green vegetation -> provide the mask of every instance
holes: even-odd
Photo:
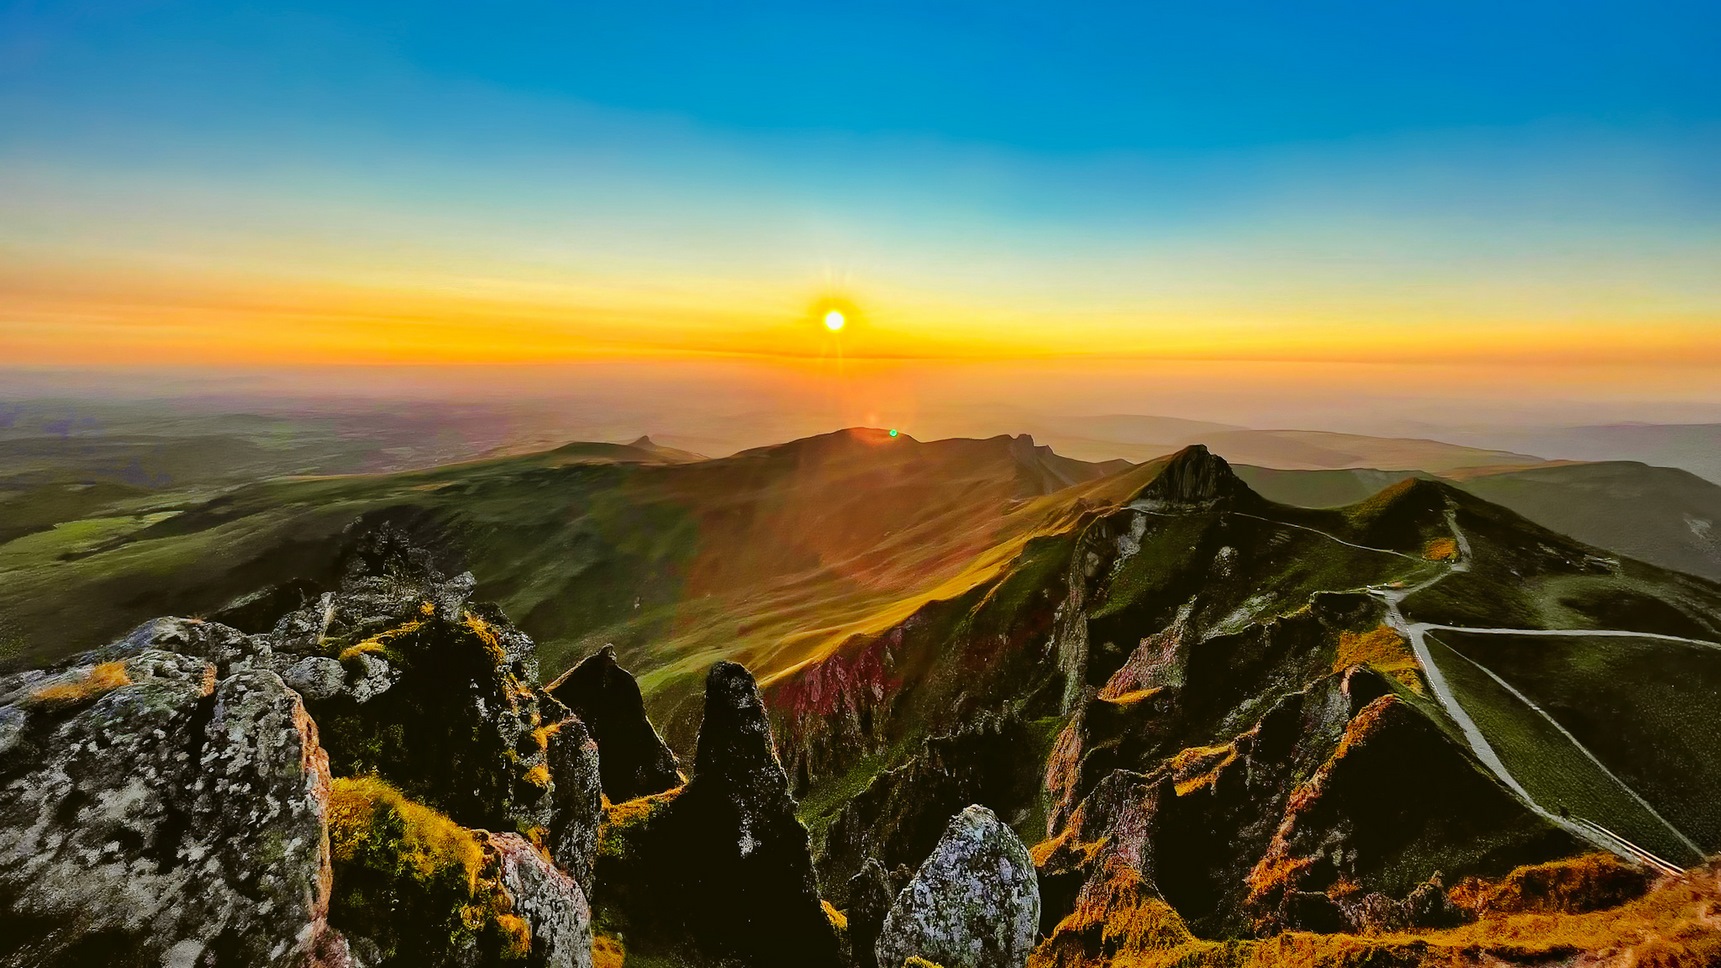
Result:
[[[1576,816],[1590,819],[1666,857],[1690,863],[1699,858],[1681,842],[1677,834],[1638,801],[1627,788],[1572,743],[1554,724],[1489,676],[1486,671],[1449,647],[1445,641],[1452,633],[1428,636],[1427,647],[1454,695],[1512,775],[1537,802],[1552,810],[1564,808]]]
[[[1705,851],[1721,851],[1721,806],[1712,794],[1721,784],[1721,696],[1721,648],[1649,639],[1610,637],[1559,637],[1467,636],[1460,633],[1441,633],[1441,640],[1499,676],[1564,728],[1608,769]]]

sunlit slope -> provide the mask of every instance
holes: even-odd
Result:
[[[1721,586],[1601,552],[1440,481],[1406,479],[1343,508],[1313,509],[1280,505],[1253,492],[1203,449],[1195,448],[1132,471],[1129,495],[1087,504],[1065,526],[1047,526],[997,575],[927,604],[891,628],[855,635],[826,657],[769,680],[769,702],[829,881],[841,883],[861,856],[907,857],[927,846],[916,839],[953,805],[983,801],[1027,838],[1057,838],[1074,810],[1120,777],[1164,777],[1159,808],[1169,824],[1186,810],[1194,828],[1164,830],[1159,884],[1180,911],[1217,937],[1243,929],[1252,902],[1235,891],[1252,869],[1274,857],[1264,836],[1292,817],[1289,787],[1271,796],[1225,772],[1280,771],[1306,779],[1339,740],[1341,694],[1353,719],[1373,697],[1391,693],[1402,719],[1378,741],[1380,761],[1446,771],[1437,788],[1474,790],[1422,818],[1423,798],[1386,780],[1341,804],[1339,824],[1409,834],[1400,817],[1480,823],[1504,855],[1490,859],[1462,854],[1472,835],[1413,839],[1381,856],[1374,876],[1399,893],[1434,873],[1484,872],[1504,858],[1612,847],[1558,808],[1689,864],[1697,854],[1682,842],[1704,830],[1701,803],[1646,808],[1647,779],[1596,767],[1589,749],[1457,657],[1442,643],[1462,629],[1523,629],[1634,643],[1639,678],[1619,676],[1597,722],[1639,715],[1641,704],[1669,701],[1655,671],[1701,646],[1656,636],[1721,642]],[[1721,763],[1696,730],[1664,745],[1670,759],[1691,759],[1683,773],[1661,764],[1671,781],[1707,775]],[[1602,685],[1599,679],[1560,681],[1569,671],[1558,662],[1515,671],[1549,696]],[[1652,743],[1681,716],[1643,716],[1634,742]],[[1424,667],[1409,639],[1411,629],[1426,630],[1434,665]],[[1236,831],[1210,836],[1221,812]],[[1706,705],[1685,703],[1685,716],[1706,716]],[[1302,721],[1300,739],[1281,732]]]
[[[324,582],[353,520],[391,521],[423,537],[456,565],[480,575],[479,596],[499,601],[540,642],[547,669],[557,669],[605,642],[614,642],[654,693],[701,674],[715,657],[740,658],[765,675],[803,661],[857,630],[890,625],[932,595],[949,594],[992,573],[1038,530],[1055,525],[1075,502],[1128,494],[1131,474],[1106,478],[1106,468],[1060,457],[1022,437],[926,442],[857,429],[707,461],[652,445],[575,444],[545,453],[394,475],[268,481],[186,506],[147,506],[114,518],[80,521],[0,548],[0,601],[9,653],[39,658],[81,649],[155,613],[207,614],[252,588],[299,577]]]

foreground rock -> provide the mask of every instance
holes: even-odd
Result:
[[[613,646],[607,646],[581,662],[546,690],[586,725],[601,752],[602,791],[614,803],[675,788],[682,782],[675,757],[647,718],[641,693],[633,676],[619,667]]]
[[[494,608],[469,603],[472,576],[443,577],[398,532],[360,538],[337,591],[256,597],[241,610],[251,634],[217,622],[160,618],[63,666],[0,677],[0,968],[44,965],[283,966],[590,966],[592,939],[587,897],[603,805],[597,747],[582,723],[538,686],[535,645]],[[261,613],[275,599],[294,610],[270,623]]]
[[[1033,861],[1015,833],[984,806],[973,805],[959,813],[909,885],[896,897],[875,945],[878,968],[899,968],[915,956],[948,968],[1021,968],[1034,947],[1040,914],[1040,898]]]
[[[271,672],[244,671],[217,682],[215,667],[202,657],[147,649],[124,660],[14,676],[0,684],[0,722],[12,724],[12,739],[0,766],[0,929],[7,965],[149,964],[238,966],[339,964],[345,945],[327,926],[331,870],[324,819],[330,782],[327,760],[300,699]]]

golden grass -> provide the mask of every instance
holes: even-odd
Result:
[[[594,936],[592,948],[592,968],[622,968],[625,961],[625,947],[620,938],[602,934]]]
[[[1177,796],[1184,796],[1200,788],[1213,785],[1221,770],[1238,759],[1234,744],[1224,744],[1212,746],[1190,747],[1181,750],[1171,758],[1170,765]]]
[[[1431,540],[1426,544],[1423,554],[1428,560],[1444,562],[1455,562],[1459,556],[1459,549],[1456,539],[1452,537],[1442,537]]]
[[[671,790],[618,803],[604,802],[604,812],[599,825],[599,854],[613,858],[624,858],[632,853],[631,840],[645,824],[679,795],[685,787],[677,787]]]
[[[848,922],[845,914],[833,906],[829,901],[821,900],[821,906],[828,923],[838,932],[847,932]]]
[[[499,637],[493,625],[482,618],[469,611],[464,614],[464,624],[483,644],[492,660],[498,664],[506,663],[506,653],[500,644]]]
[[[377,634],[350,646],[338,654],[338,661],[347,662],[363,654],[374,654],[389,658],[389,646],[394,640],[417,631],[425,625],[425,619],[415,619]]]
[[[1665,880],[1641,897],[1611,908],[1579,913],[1551,912],[1498,913],[1457,928],[1373,935],[1289,933],[1258,941],[1212,941],[1193,937],[1182,920],[1133,869],[1113,859],[1084,890],[1075,909],[1033,953],[1028,968],[1334,968],[1378,964],[1463,968],[1486,964],[1574,963],[1572,956],[1591,952],[1605,957],[1587,964],[1642,968],[1710,968],[1721,963],[1721,861]],[[1577,871],[1608,863],[1579,858],[1566,864]],[[1505,878],[1500,885],[1543,878],[1545,871]]]
[[[438,811],[410,799],[383,780],[373,777],[346,777],[334,779],[331,788],[328,813],[331,847],[336,860],[352,860],[368,838],[380,810],[392,811],[400,817],[405,831],[398,842],[398,855],[404,866],[425,881],[446,870],[458,870],[469,892],[476,891],[485,860],[483,847],[473,833]]]
[[[1101,700],[1119,706],[1130,706],[1155,696],[1163,691],[1162,687],[1150,687],[1108,695],[1104,690],[1096,697]]]
[[[132,683],[124,663],[115,661],[92,666],[81,678],[40,688],[29,695],[25,703],[32,706],[52,708],[70,707],[92,701],[112,690]]]
[[[1365,633],[1341,632],[1332,668],[1332,672],[1340,672],[1353,665],[1367,665],[1404,684],[1419,694],[1423,693],[1419,664],[1407,641],[1396,631],[1389,626],[1381,625]]]
[[[1627,864],[1611,854],[1595,853],[1577,857],[1521,867],[1497,881],[1467,878],[1448,891],[1448,898],[1456,906],[1477,916],[1520,913],[1578,913],[1618,905],[1643,894],[1649,879],[1643,869]]]

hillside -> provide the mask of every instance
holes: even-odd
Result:
[[[301,579],[327,583],[344,533],[354,521],[395,523],[426,538],[455,567],[482,575],[479,593],[502,604],[540,643],[547,665],[556,669],[607,642],[631,665],[648,669],[646,689],[664,703],[691,696],[713,657],[738,658],[768,674],[813,657],[854,632],[894,624],[930,597],[961,590],[991,574],[1036,530],[1068,513],[1072,501],[1127,485],[1104,476],[1113,467],[1066,459],[1024,437],[925,442],[858,429],[700,461],[656,446],[575,443],[551,451],[392,475],[301,478],[260,482],[212,497],[127,503],[0,546],[0,638],[13,660],[63,655],[113,636],[153,613],[210,614],[257,588]]]
[[[1721,486],[1682,470],[1625,461],[1606,461],[1594,463],[1551,463],[1526,467],[1479,467],[1450,471],[1444,478],[1468,492],[1505,507],[1549,529],[1593,545],[1664,567],[1713,579],[1721,579],[1721,539],[1714,527],[1721,519]],[[1416,472],[1363,469],[1295,471],[1243,466],[1237,472],[1253,487],[1276,501],[1306,507],[1333,507],[1357,501]]]

